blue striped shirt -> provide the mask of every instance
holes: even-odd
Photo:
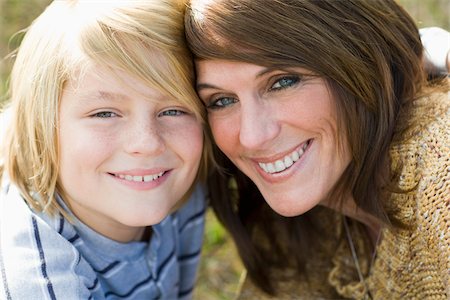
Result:
[[[198,185],[191,197],[180,209],[168,216],[159,224],[152,226],[153,232],[151,240],[147,242],[120,243],[104,237],[77,220],[70,223],[61,216],[50,217],[45,214],[31,211],[14,185],[3,186],[0,196],[0,295],[1,299],[121,299],[191,299],[200,256],[204,226],[205,204],[205,194],[203,188]]]

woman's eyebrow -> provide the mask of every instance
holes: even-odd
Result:
[[[280,71],[283,69],[271,67],[265,67],[265,68],[258,72],[255,77],[257,79],[264,76],[265,75],[276,71]]]
[[[205,89],[220,89],[220,88],[212,84],[204,83],[200,83],[196,84],[196,86],[197,91],[198,90]]]
[[[280,69],[271,67],[267,67],[263,69],[256,74],[255,79],[257,79],[269,73],[277,71],[282,69]],[[206,89],[220,89],[220,88],[212,84],[208,83],[198,83],[196,84],[196,88],[197,90]]]

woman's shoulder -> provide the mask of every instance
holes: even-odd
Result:
[[[397,138],[396,141],[392,143],[390,151],[391,161],[391,168],[396,171],[401,170],[400,187],[407,189],[411,188],[417,185],[420,179],[425,179],[429,173],[439,174],[441,176],[448,172],[450,161],[450,100],[449,93],[434,93],[415,101],[409,118],[402,117],[401,121],[409,123],[408,129],[404,131],[401,138]]]
[[[410,144],[411,148],[411,152],[406,151],[410,156],[414,154],[415,165],[417,169],[416,176],[419,181],[419,190],[424,189],[431,186],[438,187],[445,183],[450,184],[450,100],[449,93],[439,93],[423,99],[421,104],[423,108],[420,112],[419,118],[424,120],[417,128]],[[405,151],[409,145],[405,144]],[[422,103],[427,101],[430,103]],[[447,196],[449,192],[447,189]]]
[[[416,156],[418,170],[417,175],[417,186],[415,190],[416,199],[422,221],[433,227],[441,222],[440,226],[447,229],[450,227],[450,125],[450,98],[448,93],[437,94],[433,100],[435,108],[429,110],[428,115],[434,117],[417,135],[416,142],[418,150]],[[450,232],[446,230],[442,232],[447,237],[447,241],[450,241]],[[447,250],[449,245],[447,243]]]
[[[429,203],[434,203],[439,200],[443,205],[448,204],[450,192],[450,98],[448,93],[435,93],[426,97],[422,97],[416,101],[411,115],[412,121],[411,125],[405,134],[403,139],[392,144],[390,153],[391,159],[391,169],[399,174],[399,188],[406,191],[412,191],[403,195],[398,195],[394,198],[407,198],[416,203],[409,204],[423,206]]]
[[[436,93],[420,99],[416,102],[415,110],[417,121],[409,138],[394,146],[391,151],[394,167],[400,170],[399,187],[405,189],[405,193],[394,193],[390,202],[397,206],[397,217],[413,226],[404,235],[409,238],[407,248],[416,251],[415,257],[419,259],[409,262],[410,267],[416,264],[418,269],[426,267],[431,282],[438,283],[442,286],[447,286],[447,292],[450,293],[450,276],[448,272],[450,265],[450,212],[450,101],[448,93]],[[393,239],[398,244],[399,240]]]
[[[447,139],[450,133],[450,91],[445,92],[435,92],[417,99],[414,103],[411,119],[414,120],[411,131],[417,137],[424,139],[432,138],[438,140]]]

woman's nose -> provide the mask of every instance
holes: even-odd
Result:
[[[254,97],[248,101],[241,99],[241,104],[240,127],[239,136],[241,145],[249,149],[258,150],[265,145],[265,143],[270,142],[279,135],[280,127],[276,118],[277,114],[267,103],[257,97]]]

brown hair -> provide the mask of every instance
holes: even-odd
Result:
[[[413,101],[424,89],[425,78],[421,63],[422,47],[418,31],[411,17],[393,0],[304,1],[300,0],[192,0],[184,19],[189,46],[197,59],[224,59],[280,68],[287,67],[301,67],[312,71],[325,79],[336,99],[340,131],[347,135],[353,160],[331,193],[340,200],[350,190],[358,206],[388,224],[390,212],[382,201],[395,189],[396,170],[389,170],[389,146],[402,137],[402,133],[409,125],[404,115],[408,115]],[[260,222],[264,218],[277,218],[296,237],[287,247],[296,253],[299,269],[307,252],[305,240],[311,232],[309,213],[289,219],[274,216],[267,209],[256,187],[222,155],[218,153],[228,172],[225,182],[234,177],[237,183],[237,196],[227,200],[229,187],[224,185],[220,173],[212,180],[212,204],[219,218],[231,232],[251,278],[266,292],[273,291],[262,252],[245,232],[254,230],[255,226],[265,227],[262,231],[268,238],[272,234],[267,222]],[[280,264],[284,257],[280,254]],[[240,203],[239,198],[246,199]]]

